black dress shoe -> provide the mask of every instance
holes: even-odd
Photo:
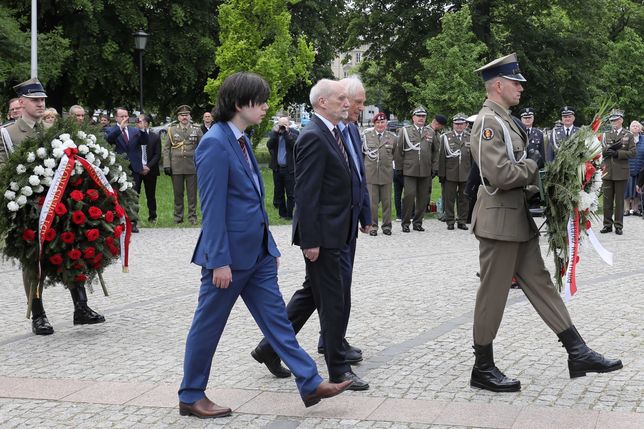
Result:
[[[574,326],[573,326],[558,334],[559,339],[568,352],[568,365],[570,378],[583,377],[589,372],[605,373],[621,369],[623,366],[621,360],[617,359],[608,359],[588,347]]]
[[[468,230],[468,229],[467,225],[463,224],[464,223],[460,223],[457,225],[458,229],[464,230]]]
[[[421,232],[425,231],[425,230],[422,226],[418,225],[414,225],[413,228],[413,230]]]
[[[131,232],[134,233],[138,233],[140,232],[136,224],[134,223],[132,224],[132,228]]]
[[[96,312],[86,305],[85,306],[81,306],[75,309],[73,317],[73,325],[96,324],[105,322],[105,318],[101,315]]]
[[[604,226],[600,231],[600,233],[605,233],[612,232],[612,227],[610,226]]]
[[[362,358],[362,350],[349,344],[347,340],[343,338],[342,344],[346,352],[351,352],[357,354],[359,354]],[[319,354],[323,355],[325,352],[325,348],[323,347],[318,346],[317,350]]]
[[[350,348],[345,350],[345,361],[349,364],[355,364],[360,362],[363,360],[362,353],[357,352]]]
[[[454,230],[455,228],[453,224],[449,225],[447,227],[448,230]]]
[[[369,231],[369,235],[372,236],[377,236],[378,234],[377,229],[373,229],[373,228]]]
[[[511,379],[505,376],[494,364],[492,343],[485,346],[474,345],[475,363],[471,373],[470,386],[495,392],[512,392],[521,391],[520,380]]]
[[[346,381],[352,381],[352,384],[347,387],[348,390],[359,391],[369,390],[369,384],[363,380],[354,373],[350,371],[345,373],[337,379],[333,378],[329,380],[334,383],[340,383]]]
[[[45,313],[38,316],[32,318],[32,330],[35,335],[50,335],[54,333],[54,330],[52,326],[49,322]]]
[[[621,227],[616,227],[615,230],[615,234],[618,235],[622,235],[623,233],[623,231]]]
[[[261,352],[260,346],[251,352],[251,356],[258,362],[265,365],[271,374],[278,378],[287,378],[291,376],[291,371],[281,365],[281,361],[279,357],[269,358],[265,357]]]
[[[388,229],[384,230],[383,229],[383,234],[389,236],[393,233],[390,232],[392,231]]]
[[[409,233],[410,231],[410,230],[409,226],[405,225],[403,225],[402,228],[402,232],[405,233]]]

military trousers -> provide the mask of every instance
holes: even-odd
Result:
[[[402,226],[408,226],[412,220],[413,213],[413,225],[421,227],[429,198],[429,192],[432,180],[430,176],[426,177],[404,176],[404,194],[402,203],[403,207],[403,213]]]
[[[540,250],[538,237],[522,242],[502,241],[478,237],[480,253],[480,284],[477,294],[474,315],[473,335],[475,345],[488,345],[494,340],[500,325],[513,277],[516,278],[522,290],[539,315],[554,333],[558,334],[572,326],[570,315],[545,266]]]
[[[396,219],[402,219],[403,214],[402,203],[402,197],[404,186],[404,177],[401,170],[394,170],[393,173],[394,202],[396,213]]]
[[[382,230],[391,230],[391,201],[392,183],[382,185],[374,184],[368,184],[368,191],[370,196],[372,220],[372,225],[377,231],[378,225],[378,214],[379,204],[382,204]]]
[[[445,216],[445,220],[448,225],[453,225],[457,218],[458,224],[465,224],[467,221],[469,201],[464,192],[465,190],[466,182],[445,181],[443,185],[444,193],[443,205]],[[457,217],[455,217],[455,203],[456,207]]]
[[[196,174],[173,174],[172,178],[174,198],[174,222],[182,222],[184,218],[184,188],[187,195],[188,205],[188,218],[190,222],[197,223],[197,217],[196,209],[197,205],[197,178]]]
[[[627,180],[603,180],[602,186],[603,188],[603,211],[604,215],[603,222],[604,226],[612,227],[613,225],[616,227],[623,228],[624,200],[624,196]]]

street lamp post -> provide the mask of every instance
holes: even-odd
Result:
[[[140,91],[140,112],[143,113],[143,52],[144,52],[149,34],[142,30],[133,33],[134,38],[135,48],[139,53]]]

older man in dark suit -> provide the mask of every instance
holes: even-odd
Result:
[[[155,223],[157,219],[156,187],[157,179],[160,174],[159,166],[160,156],[160,149],[161,145],[160,136],[149,128],[151,124],[151,117],[146,114],[140,114],[137,120],[137,127],[144,133],[148,134],[148,142],[145,150],[147,163],[143,165],[143,171],[139,177],[139,181],[135,182],[135,188],[140,194],[141,188],[141,179],[145,189],[146,199],[148,210],[148,221]]]

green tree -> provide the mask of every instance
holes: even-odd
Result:
[[[309,71],[314,59],[314,50],[306,41],[304,37],[293,38],[289,32],[291,16],[286,6],[294,0],[261,0],[250,2],[243,0],[228,0],[219,7],[220,46],[217,48],[215,60],[219,73],[215,79],[209,79],[205,89],[213,103],[216,99],[217,92],[224,79],[235,72],[244,71],[255,72],[268,81],[271,88],[268,113],[265,119],[255,132],[254,146],[272,125],[270,121],[273,114],[281,107],[285,94],[297,80],[308,81]]]

